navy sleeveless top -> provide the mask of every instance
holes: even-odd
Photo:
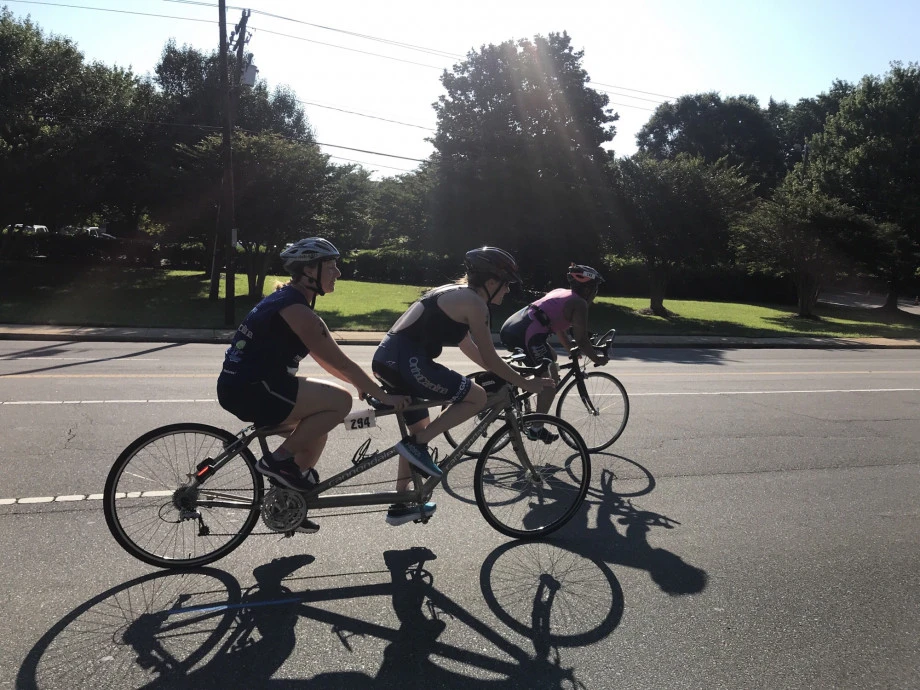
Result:
[[[395,333],[391,331],[387,334],[391,336],[405,337],[417,344],[421,345],[427,356],[433,359],[440,355],[444,345],[456,346],[465,338],[469,331],[469,325],[452,320],[437,304],[438,298],[447,292],[459,289],[468,289],[463,285],[447,285],[432,290],[419,300],[424,309],[418,319],[410,325]]]
[[[224,383],[243,384],[261,380],[270,380],[279,376],[294,375],[301,360],[309,353],[308,349],[279,314],[285,307],[295,304],[309,305],[306,297],[296,289],[288,285],[261,300],[248,314],[234,335],[231,345],[226,351],[220,380]]]

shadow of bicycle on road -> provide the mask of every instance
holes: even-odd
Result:
[[[609,454],[594,454],[595,463],[598,455],[604,455],[604,465],[590,488],[583,509],[560,533],[565,547],[587,558],[612,565],[619,565],[647,571],[662,591],[670,595],[684,595],[698,593],[705,589],[709,578],[706,571],[685,561],[679,556],[663,548],[652,546],[647,539],[654,528],[669,530],[681,525],[677,520],[638,506],[632,501],[636,498],[648,495],[655,489],[656,481],[651,472],[637,462],[626,457]],[[620,482],[633,488],[613,488]]]
[[[253,569],[254,582],[244,591],[234,577],[214,567],[185,572],[159,572],[132,580],[93,597],[63,618],[32,647],[18,673],[16,688],[94,687],[98,690],[109,688],[397,688],[465,687],[470,688],[584,688],[573,669],[565,666],[563,649],[593,645],[613,633],[622,618],[623,594],[608,566],[546,542],[508,542],[489,554],[479,573],[486,605],[511,631],[487,616],[481,617],[436,587],[430,565],[437,556],[424,546],[384,552],[385,570],[327,576],[302,572],[315,559],[307,554],[280,558]],[[325,587],[317,583],[365,578],[365,584]],[[372,597],[390,598],[392,613],[378,607]],[[329,671],[336,663],[347,668]]]

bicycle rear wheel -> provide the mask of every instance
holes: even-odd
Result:
[[[253,529],[260,514],[259,506],[263,489],[262,476],[255,471],[255,458],[246,447],[198,486],[193,480],[198,465],[207,458],[216,459],[236,437],[225,430],[203,424],[181,423],[155,429],[137,439],[122,452],[109,472],[103,495],[103,507],[107,524],[116,541],[131,555],[151,565],[167,568],[184,568],[201,566],[223,557],[237,547]]]
[[[474,477],[475,496],[481,514],[494,529],[513,538],[533,538],[548,535],[568,522],[580,508],[590,484],[590,457],[581,437],[572,425],[555,416],[534,413],[522,416],[519,422],[522,445],[519,454],[511,440],[511,429],[507,424],[489,439],[479,458]],[[549,444],[528,439],[524,431],[534,424],[540,424],[557,437]]]
[[[629,400],[625,389],[618,379],[611,375],[603,372],[592,371],[584,374],[584,398],[579,388],[577,379],[570,382],[561,393],[556,408],[556,414],[570,423],[580,432],[589,452],[598,452],[608,447],[618,439],[623,432],[627,423],[629,414]]]

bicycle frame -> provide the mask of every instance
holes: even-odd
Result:
[[[354,466],[329,478],[303,494],[308,509],[338,508],[407,502],[424,503],[443,478],[430,476],[427,480],[410,464],[410,468],[414,489],[400,492],[395,491],[351,493],[322,496],[324,492],[382,463],[398,454],[397,449],[393,446],[356,461]],[[265,437],[276,435],[287,435],[294,427],[250,427],[244,429],[217,459],[210,462],[204,461],[195,475],[196,487],[206,492],[205,484],[208,478],[257,439],[264,454],[270,453]],[[465,452],[477,439],[479,434],[508,409],[512,407],[511,385],[504,385],[489,397],[485,409],[489,412],[470,433],[439,465],[445,475],[464,456]],[[415,399],[404,411],[388,409],[374,412],[377,417],[396,415],[402,437],[408,434],[403,412],[441,406],[445,401]],[[509,427],[512,445],[519,458],[529,471],[534,472],[523,446],[516,415],[505,415]],[[208,493],[212,497],[229,498],[229,504],[208,499],[197,501],[203,505],[225,507],[249,507],[249,503],[231,497]]]
[[[562,389],[569,380],[574,377],[577,381],[576,385],[578,389],[580,396],[587,409],[593,414],[597,414],[597,411],[588,395],[584,385],[585,367],[580,363],[579,358],[575,356],[578,352],[579,348],[575,347],[570,353],[571,358],[569,362],[557,366],[561,370],[567,370],[565,375],[561,378],[556,387],[557,391]],[[592,344],[595,348],[602,348],[606,349],[612,342],[615,335],[615,330],[611,329]]]

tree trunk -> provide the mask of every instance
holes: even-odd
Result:
[[[894,281],[890,281],[888,287],[888,291],[885,303],[882,307],[883,311],[892,312],[898,311],[898,306],[899,286]]]
[[[258,270],[257,265],[258,253],[258,249],[254,248],[251,252],[247,246],[245,253],[247,266],[247,278],[249,294],[249,298],[261,298],[261,289],[257,293],[258,285]]]
[[[668,277],[668,272],[666,267],[662,266],[654,266],[649,269],[650,299],[650,310],[654,315],[665,317],[670,314],[663,305]]]
[[[798,306],[798,316],[805,318],[815,318],[814,310],[820,290],[820,280],[818,276],[807,272],[801,272],[796,277],[797,302]]]
[[[214,242],[212,256],[210,275],[210,280],[209,301],[216,301],[219,299],[220,279],[220,263],[219,259],[221,255],[220,228],[219,221],[216,219]],[[218,219],[220,211],[218,205],[217,215]]]

